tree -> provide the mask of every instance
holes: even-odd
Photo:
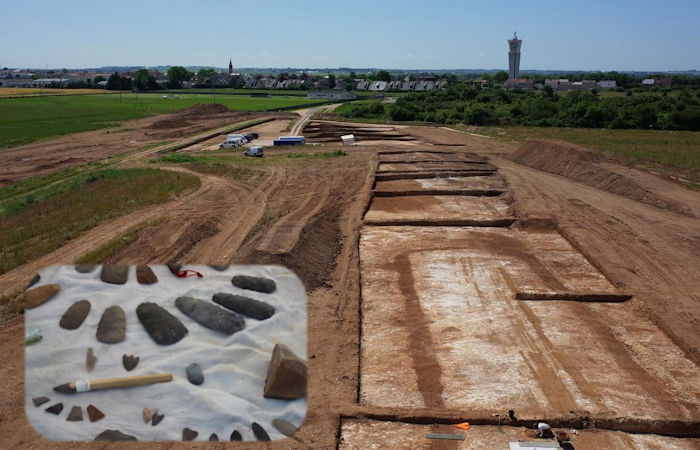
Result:
[[[148,77],[151,75],[147,69],[140,69],[133,73],[133,80],[138,90],[143,90],[148,89]]]
[[[116,72],[110,76],[107,82],[106,89],[109,90],[120,90],[121,88],[121,78],[118,73],[119,72]]]
[[[384,81],[388,82],[392,81],[392,79],[391,75],[388,71],[384,70],[379,70],[375,75],[375,79],[380,81]]]
[[[183,67],[181,66],[173,66],[168,69],[167,73],[168,81],[168,87],[172,89],[173,88],[182,88],[182,82],[190,80],[193,74]]]
[[[334,74],[329,74],[328,76],[329,88],[333,89],[336,85],[336,78]]]
[[[199,84],[204,83],[204,80],[213,76],[216,72],[213,68],[202,68],[198,71],[197,76],[197,80]]]
[[[507,80],[509,76],[507,72],[503,71],[500,71],[495,74],[494,75],[494,81],[498,83],[503,83]]]

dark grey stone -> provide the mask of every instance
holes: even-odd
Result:
[[[268,434],[264,429],[264,428],[257,423],[253,422],[251,427],[252,427],[253,432],[258,441],[269,441],[271,440]]]
[[[38,407],[45,403],[49,402],[51,400],[47,397],[42,397],[37,397],[32,399],[33,403],[34,403],[35,407]]]
[[[138,356],[128,355],[124,354],[122,358],[123,365],[126,370],[129,371],[133,370],[137,365],[139,361],[140,358]]]
[[[126,318],[124,310],[119,306],[114,305],[107,308],[103,313],[97,328],[96,336],[99,341],[105,343],[117,343],[123,341],[125,338]]]
[[[282,434],[289,437],[299,428],[295,425],[291,424],[291,423],[281,419],[274,419],[272,422],[273,426]]]
[[[245,322],[243,317],[208,302],[190,297],[182,297],[176,299],[175,304],[178,309],[205,327],[230,335],[245,328]]]
[[[63,407],[63,404],[61,403],[57,403],[45,409],[45,411],[50,413],[58,415],[62,411]]]
[[[179,265],[169,264],[168,267],[172,274],[176,276],[180,271],[182,267],[183,266]]]
[[[242,441],[242,437],[239,431],[235,430],[234,430],[231,435],[230,437],[230,441]]]
[[[276,284],[273,280],[265,278],[243,275],[235,275],[232,280],[232,284],[237,287],[242,289],[251,290],[264,293],[273,293],[276,289]]]
[[[129,265],[104,265],[101,272],[100,277],[102,281],[107,283],[114,284],[124,284],[127,282]]]
[[[161,345],[170,345],[175,343],[182,339],[188,332],[187,328],[174,316],[166,310],[155,303],[149,302],[140,303],[136,310],[137,316],[144,327],[154,341]]]
[[[65,311],[60,320],[59,324],[63,329],[74,330],[80,327],[87,316],[91,308],[91,305],[89,301],[84,299],[74,303]]]
[[[218,435],[214,433],[212,433],[209,437],[209,441],[219,441]]]
[[[218,271],[224,271],[228,269],[229,267],[229,265],[209,265],[209,266]]]
[[[188,380],[195,385],[201,385],[204,381],[204,376],[202,372],[201,367],[196,363],[192,363],[187,367],[186,371]]]
[[[75,268],[76,271],[80,273],[88,273],[93,271],[96,266],[94,265],[76,265]]]
[[[182,430],[183,441],[191,441],[195,439],[198,435],[198,432],[194,430],[190,429],[186,427]]]
[[[161,414],[155,413],[152,418],[151,420],[152,426],[156,426],[157,425],[163,420],[164,416],[164,414]]]
[[[82,421],[83,417],[82,410],[80,406],[73,406],[67,417],[66,421]]]
[[[26,289],[28,289],[35,284],[40,281],[41,278],[39,274],[36,274],[30,281],[27,286]]]
[[[125,434],[118,430],[105,430],[96,437],[94,441],[137,441],[137,438],[133,436]]]
[[[271,305],[265,302],[239,295],[224,293],[218,293],[213,296],[214,302],[226,308],[249,317],[260,320],[264,320],[272,316],[276,309]]]

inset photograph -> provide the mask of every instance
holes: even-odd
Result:
[[[224,266],[107,265],[101,266],[53,266],[40,271],[27,289],[25,297],[25,413],[34,429],[48,439],[66,441],[105,440],[172,441],[265,441],[283,439],[299,428],[306,414],[307,302],[304,286],[294,272],[279,266]]]

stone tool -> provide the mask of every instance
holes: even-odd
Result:
[[[172,374],[166,373],[161,374],[144,375],[129,377],[115,378],[86,381],[80,380],[67,383],[54,387],[53,390],[62,393],[78,393],[98,390],[127,387],[140,386],[163,382],[168,382],[172,380]]]

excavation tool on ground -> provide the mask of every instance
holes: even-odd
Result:
[[[163,382],[169,382],[173,378],[172,374],[166,373],[161,374],[154,374],[129,377],[115,378],[86,381],[80,380],[67,383],[54,387],[53,390],[62,393],[77,393],[116,388],[130,387],[148,385]]]

